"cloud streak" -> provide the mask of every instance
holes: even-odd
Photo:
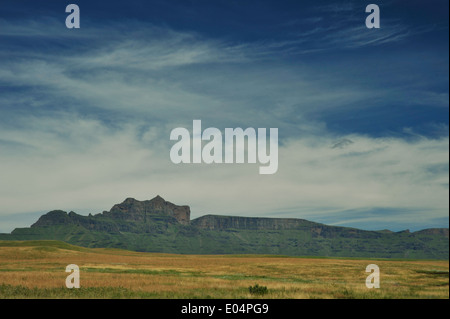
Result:
[[[286,217],[318,219],[335,215],[337,220],[340,212],[350,210],[365,211],[370,208],[397,209],[418,211],[430,218],[442,218],[448,209],[448,138],[434,139],[421,138],[410,142],[393,138],[378,139],[355,135],[342,136],[352,142],[337,148],[331,136],[315,136],[287,140],[280,149],[279,172],[273,176],[259,176],[256,165],[175,165],[170,162],[168,137],[153,128],[142,133],[139,129],[145,122],[135,125],[125,124],[120,129],[112,130],[99,121],[83,119],[73,113],[57,118],[25,118],[29,128],[18,131],[1,130],[0,135],[11,144],[2,144],[1,197],[4,213],[16,213],[59,208],[84,212],[97,213],[128,196],[145,199],[159,194],[176,203],[191,205],[194,218],[209,213],[257,216],[284,210]],[[15,150],[14,144],[25,145],[27,150]],[[189,190],[195,179],[195,190]]]
[[[0,56],[7,58],[0,61],[0,83],[5,90],[0,94],[0,199],[2,216],[55,209],[74,210],[81,213],[97,213],[128,197],[146,200],[159,194],[171,202],[191,205],[193,218],[209,213],[235,215],[309,218],[338,224],[359,222],[368,226],[374,221],[388,229],[391,221],[407,221],[418,227],[425,224],[423,215],[435,226],[442,226],[448,213],[448,136],[441,134],[435,138],[416,133],[413,128],[398,127],[409,138],[332,131],[323,115],[332,113],[335,121],[341,120],[340,112],[356,117],[358,113],[387,108],[392,101],[410,104],[404,97],[412,95],[408,87],[380,85],[384,81],[383,70],[376,70],[366,82],[360,80],[365,72],[358,69],[367,62],[344,61],[337,65],[324,60],[310,64],[296,57],[308,50],[326,50],[382,45],[406,39],[411,35],[401,23],[371,38],[364,38],[360,27],[334,28],[317,27],[293,38],[247,42],[236,42],[214,39],[189,31],[181,31],[140,23],[91,28],[89,33],[66,33],[51,18],[40,22],[24,21],[18,24],[0,20],[0,37],[16,39],[0,50]],[[169,160],[170,132],[175,127],[190,127],[193,119],[200,119],[205,127],[216,127],[223,131],[227,127],[278,127],[280,132],[279,171],[273,176],[259,176],[257,165],[175,165]],[[442,108],[449,93],[418,85],[416,104]],[[38,41],[34,50],[24,50],[31,39]],[[375,209],[382,209],[386,214],[369,214]],[[388,80],[395,82],[401,75],[394,75]],[[439,126],[444,133],[448,131],[446,124]],[[421,75],[407,74],[415,80]],[[397,212],[411,211],[411,216]]]

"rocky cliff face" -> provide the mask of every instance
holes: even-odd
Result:
[[[127,198],[124,202],[114,205],[110,211],[105,211],[101,214],[85,216],[79,215],[73,212],[68,213],[64,211],[58,210],[52,211],[40,217],[38,221],[30,227],[36,227],[58,225],[79,225],[87,228],[93,230],[113,232],[126,231],[141,231],[145,229],[145,225],[154,223],[154,221],[162,221],[166,223],[179,223],[183,225],[188,225],[190,221],[190,210],[189,206],[179,206],[166,201],[158,195],[151,200],[141,201],[131,198]],[[117,225],[114,221],[120,222]]]
[[[246,217],[230,216],[210,215],[206,215],[193,220],[191,224],[199,228],[209,230],[223,230],[230,229],[253,230],[281,230],[296,229],[308,226],[314,223],[300,219],[278,218],[260,218]]]
[[[67,212],[60,210],[53,210],[55,211],[51,211],[44,215],[39,218],[31,227],[51,226],[52,225],[66,225],[71,223],[71,220],[68,215]]]
[[[139,201],[133,198],[128,198],[120,204],[114,205],[109,212],[106,211],[102,213],[107,217],[115,219],[138,222],[145,222],[153,217],[160,215],[161,216],[169,216],[174,218],[178,222],[184,225],[190,224],[190,210],[189,206],[179,206],[164,200],[161,196],[157,196],[151,200]]]
[[[415,233],[421,234],[428,235],[439,235],[449,238],[449,229],[447,228],[429,228],[431,229],[427,229],[421,230]]]

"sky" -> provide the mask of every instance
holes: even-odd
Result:
[[[367,29],[365,1],[196,1],[192,0],[124,1],[21,1],[3,0],[0,6],[0,232],[9,232],[18,227],[29,227],[43,213],[56,209],[76,212],[83,215],[99,213],[130,197],[145,201],[158,195],[175,204],[191,206],[191,218],[211,214],[245,216],[301,218],[333,225],[368,229],[413,230],[449,226],[449,1],[375,1],[380,9],[380,29]],[[179,126],[191,130],[195,119],[201,119],[203,128],[279,128],[278,172],[271,175],[259,175],[257,164],[173,164],[169,156],[171,147],[170,132]],[[66,5],[76,3],[80,9],[80,29],[66,29]]]

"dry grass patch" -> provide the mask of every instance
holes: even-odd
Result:
[[[263,298],[449,298],[448,281],[448,261],[409,261],[307,258],[264,256],[210,256],[157,254],[132,252],[114,249],[69,249],[50,246],[22,246],[18,247],[0,246],[0,298],[24,297],[54,298],[59,296],[65,298],[258,298],[250,294],[248,287],[257,284],[268,287],[268,292]],[[82,288],[77,292],[69,292],[65,285],[65,267],[69,264],[77,264],[81,270],[80,280]],[[365,288],[366,266],[373,263],[378,264],[381,272],[381,289],[369,289]]]

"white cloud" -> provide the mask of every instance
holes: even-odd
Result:
[[[286,212],[285,216],[313,219],[347,210],[366,210],[371,207],[422,210],[430,218],[445,217],[448,211],[448,172],[441,170],[448,166],[448,138],[436,140],[422,138],[411,142],[390,138],[378,139],[357,135],[341,136],[354,142],[340,148],[333,148],[335,140],[326,134],[288,140],[279,150],[279,169],[276,175],[258,175],[258,164],[174,165],[169,159],[170,136],[161,136],[158,126],[152,127],[139,138],[140,123],[123,125],[120,129],[112,130],[98,121],[84,119],[69,114],[62,118],[27,118],[28,128],[19,130],[0,130],[0,134],[5,140],[30,146],[27,152],[8,152],[8,146],[3,147],[0,156],[2,163],[0,171],[0,198],[3,214],[60,209],[97,213],[130,196],[142,200],[152,198],[158,194],[175,203],[192,205],[193,218],[209,213],[255,216],[269,215],[275,212]]]
[[[147,35],[133,41],[134,34],[117,27],[114,37],[101,38],[100,29],[86,37],[94,46],[77,54],[60,55],[49,52],[27,53],[27,56],[0,63],[0,82],[16,89],[0,95],[0,189],[1,215],[57,209],[72,210],[83,213],[97,213],[128,197],[144,200],[160,195],[173,203],[191,205],[193,218],[209,213],[254,216],[285,216],[312,219],[327,215],[339,221],[339,214],[348,210],[366,211],[371,208],[413,209],[426,212],[428,219],[448,217],[448,171],[442,171],[442,167],[448,167],[449,138],[429,139],[421,137],[408,141],[398,138],[376,138],[355,134],[333,134],[327,131],[325,123],[308,120],[309,114],[320,114],[332,109],[349,109],[352,104],[365,109],[368,98],[391,96],[391,89],[372,89],[341,81],[343,77],[331,78],[329,72],[321,72],[301,63],[289,65],[261,58],[281,48],[273,43],[233,44],[207,39],[195,34],[144,26]],[[226,127],[278,127],[280,132],[279,169],[275,175],[258,175],[259,164],[175,165],[169,159],[169,149],[173,144],[169,139],[170,129],[181,126],[189,128],[193,119],[201,119],[203,127],[214,126],[222,130]],[[0,35],[25,36],[35,26],[24,24],[19,30],[0,22]],[[332,147],[342,140],[352,140],[341,147]],[[444,96],[426,95],[431,100],[442,100]],[[391,220],[409,217],[393,215]]]

